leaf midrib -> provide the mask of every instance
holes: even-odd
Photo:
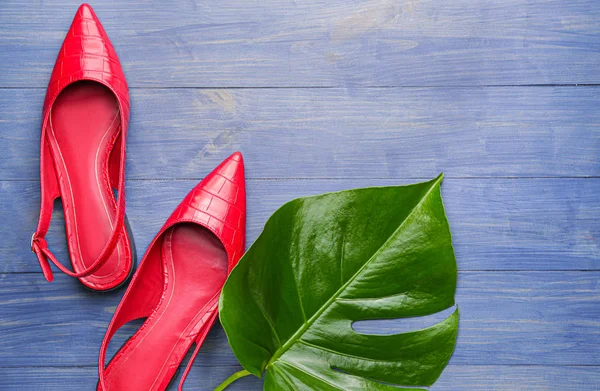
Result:
[[[302,327],[297,330],[275,353],[268,362],[264,369],[267,369],[287,351],[312,325],[331,305],[348,286],[349,284],[353,282],[379,253],[404,225],[406,222],[418,208],[422,205],[423,201],[427,199],[437,184],[440,183],[444,176],[442,172],[432,183],[431,186],[417,204],[412,208],[410,212],[396,229],[368,260],[364,263],[362,267],[347,280],[345,284],[340,287],[330,298],[311,318],[304,322]]]

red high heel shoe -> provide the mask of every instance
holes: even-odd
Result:
[[[195,342],[196,348],[181,382],[183,382],[210,328],[217,318],[219,295],[229,273],[244,252],[246,206],[243,159],[238,151],[230,156],[192,190],[170,216],[149,247],[115,313],[102,342],[99,359],[99,383],[97,389],[101,391],[153,391],[166,389],[189,348]],[[115,332],[126,323],[139,318],[147,318],[141,327],[120,349],[105,369],[105,358],[108,345]]]
[[[104,30],[91,7],[84,3],[78,10],[60,51],[50,80],[43,108],[40,163],[41,207],[38,225],[31,241],[32,250],[37,256],[45,278],[52,282],[53,276],[49,261],[53,263],[63,272],[78,279],[88,288],[101,291],[114,289],[126,281],[132,270],[134,254],[125,223],[125,193],[124,182],[127,130],[130,110],[127,84],[117,56]],[[73,270],[69,270],[58,261],[49,249],[45,236],[50,225],[54,200],[60,197],[63,205],[69,252]]]

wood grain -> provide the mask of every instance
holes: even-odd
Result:
[[[192,186],[235,149],[244,152],[248,182],[248,242],[252,243],[275,208],[292,198],[355,187],[408,183],[446,173],[442,189],[459,265],[457,301],[461,311],[460,335],[455,356],[432,390],[600,390],[600,219],[600,8],[594,0],[459,0],[448,2],[429,0],[229,1],[179,0],[132,2],[105,0],[92,4],[118,51],[131,87],[132,117],[128,147],[128,214],[140,256],[160,226]],[[0,1],[0,227],[0,302],[0,390],[90,390],[95,388],[98,346],[123,290],[102,296],[85,291],[76,281],[59,274],[53,285],[44,282],[35,258],[29,251],[29,239],[37,221],[39,197],[39,124],[45,89],[58,51],[80,0],[42,2]],[[191,373],[186,389],[210,390],[239,368],[219,325],[211,333]],[[387,333],[428,325],[434,318],[361,323],[354,326],[364,332]],[[67,261],[62,214],[57,210],[49,237],[58,257]],[[261,380],[245,377],[231,390],[261,390]],[[136,328],[132,324],[118,334],[111,352]]]
[[[598,297],[600,286],[600,272],[460,272],[456,300],[461,312],[458,341],[451,363],[457,365],[600,365],[600,342],[597,337],[600,324],[600,301]],[[53,366],[94,366],[97,362],[98,347],[122,292],[100,295],[87,291],[77,282],[64,275],[58,275],[53,283],[47,283],[42,276],[37,274],[10,274],[0,276],[0,302],[3,312],[0,328],[0,362],[2,367]],[[216,326],[211,331],[196,362],[197,366],[232,366],[237,364],[221,326]],[[361,332],[376,333],[395,333],[402,325],[402,321],[370,321],[360,325]],[[117,334],[108,349],[111,356],[136,327],[128,326],[125,331]]]
[[[600,371],[593,367],[579,366],[566,367],[546,366],[499,366],[471,365],[467,366],[450,364],[444,371],[440,379],[431,387],[432,391],[480,390],[491,391],[513,391],[517,390],[540,391],[556,390],[571,391],[594,390],[600,388]],[[46,368],[35,367],[24,370],[17,368],[0,368],[0,388],[15,391],[46,390],[77,391],[93,389],[97,381],[97,370],[93,368],[58,368],[54,367]],[[231,374],[240,369],[239,367],[203,367],[195,366],[190,373],[184,390],[211,391]],[[239,380],[229,387],[226,391],[262,391],[262,380],[252,376]],[[179,375],[167,391],[176,391]]]
[[[444,179],[442,192],[453,235],[453,240],[460,270],[600,270],[600,223],[597,218],[600,214],[600,179],[543,179],[531,180],[509,179]],[[0,182],[0,221],[19,221],[18,228],[10,224],[0,224],[0,237],[4,238],[4,244],[0,249],[0,272],[40,272],[39,264],[28,249],[30,237],[36,225],[39,212],[39,186],[38,182]],[[298,197],[358,187],[407,184],[415,180],[281,180],[273,181],[251,180],[247,184],[248,198],[247,243],[251,244],[257,237],[270,214],[285,202]],[[129,181],[127,187],[127,212],[140,258],[166,219],[197,181]],[[63,216],[58,203],[48,239],[55,254],[64,262],[69,263],[65,244]]]
[[[303,86],[411,86],[559,84],[587,84],[600,82],[599,8],[594,0],[524,2],[519,0],[460,0],[442,3],[434,0],[404,0],[258,1],[232,0],[227,2],[166,0],[135,3],[115,0],[103,0],[94,6],[122,61],[127,78],[132,86],[200,87]],[[34,6],[23,0],[3,0],[0,15],[0,35],[10,37],[0,41],[0,53],[6,53],[0,64],[0,87],[46,87],[55,58],[80,0],[41,2]]]
[[[524,177],[599,176],[600,169],[600,87],[574,88],[504,88],[350,89],[271,89],[209,90],[172,89],[132,90],[132,118],[128,142],[128,178],[144,179],[201,178],[234,150],[241,150],[246,158],[247,178],[433,178],[443,170],[447,177]],[[39,162],[40,111],[44,90],[0,90],[0,179],[39,179]]]

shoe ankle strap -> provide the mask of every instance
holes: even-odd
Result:
[[[106,248],[98,259],[88,267],[78,272],[71,271],[60,262],[50,250],[48,246],[48,243],[43,236],[37,236],[37,231],[32,235],[31,242],[31,251],[36,254],[43,273],[48,282],[52,282],[54,278],[49,262],[51,262],[60,270],[64,273],[72,277],[79,278],[87,277],[95,272],[104,265],[116,247],[116,243],[122,234],[122,229],[121,234],[117,234],[117,239],[114,246],[112,246],[112,252],[110,249]]]

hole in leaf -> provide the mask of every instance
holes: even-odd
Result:
[[[356,332],[364,334],[385,335],[390,335],[409,332],[424,329],[435,325],[441,322],[450,316],[456,309],[456,305],[445,310],[428,316],[408,318],[368,320],[357,321],[352,324],[352,327]]]

